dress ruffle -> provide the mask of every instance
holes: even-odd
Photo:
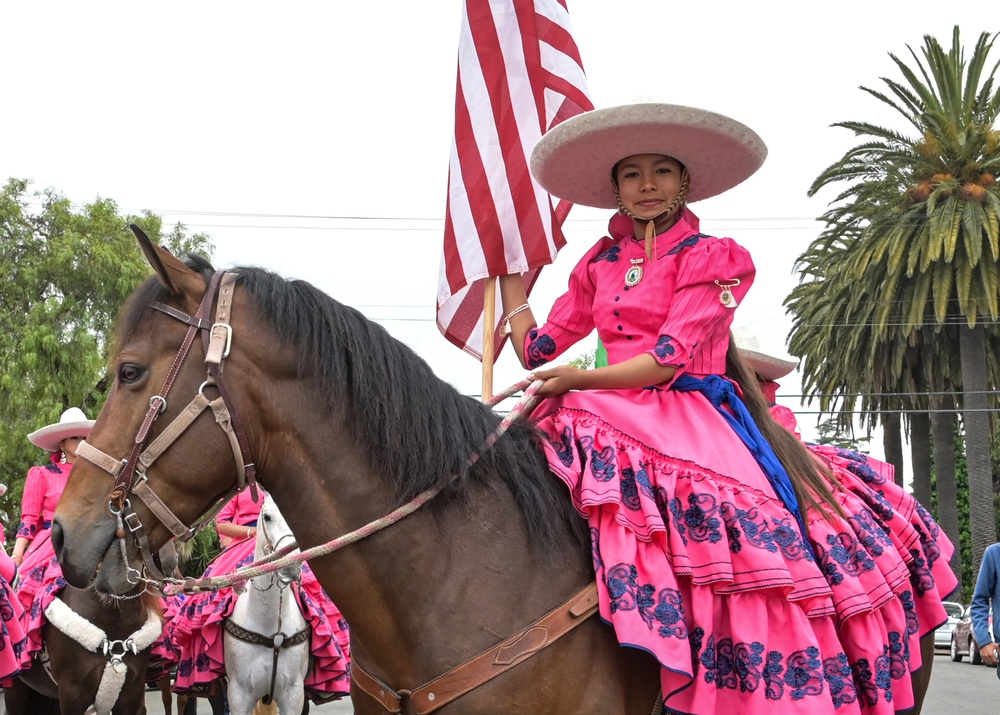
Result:
[[[0,687],[8,687],[11,681],[23,669],[22,657],[27,645],[27,637],[23,628],[24,613],[20,603],[15,593],[6,579],[0,577]]]
[[[919,515],[920,510],[897,494],[881,495],[862,480],[844,478],[838,497],[846,517],[808,513],[806,546],[796,521],[776,496],[747,448],[699,393],[647,390],[630,392],[577,392],[540,403],[533,416],[542,432],[550,467],[570,488],[576,507],[590,522],[602,617],[614,627],[620,643],[650,651],[661,663],[661,683],[667,707],[680,713],[733,712],[774,715],[789,713],[859,713],[884,715],[913,706],[911,673],[920,667],[919,636],[935,628],[941,600],[956,584],[943,556],[952,546]],[[927,563],[927,553],[937,551],[937,570]]]
[[[25,647],[21,650],[20,657],[21,668],[25,670],[31,668],[34,657],[44,647],[42,630],[47,621],[44,614],[46,608],[56,596],[67,584],[64,578],[50,539],[51,530],[44,530],[31,542],[20,567],[16,585],[16,594],[22,614],[21,623],[26,639]]]
[[[167,624],[165,649],[177,663],[177,670],[173,688],[175,692],[201,691],[226,674],[223,642],[224,622],[232,613],[237,597],[231,587],[218,590],[189,595],[183,600],[177,613]],[[303,564],[301,586],[294,591],[303,614],[311,629],[310,643],[312,658],[305,682],[307,697],[318,702],[349,695],[349,634],[347,625],[339,611],[322,589],[308,565]],[[254,561],[254,539],[244,539],[231,545],[216,558],[205,571],[204,577],[227,574]]]

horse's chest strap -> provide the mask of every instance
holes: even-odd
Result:
[[[426,715],[494,678],[540,651],[583,622],[598,610],[598,596],[596,584],[592,583],[566,602],[514,635],[444,674],[412,690],[394,690],[364,670],[356,658],[351,663],[352,682],[376,700],[390,713],[401,713],[404,698],[410,700],[419,715]]]
[[[232,619],[227,619],[223,622],[225,630],[239,640],[249,643],[263,646],[274,649],[276,652],[283,648],[289,648],[305,642],[310,636],[310,629],[308,625],[300,631],[290,636],[280,633],[270,637],[261,634],[244,628],[235,623]]]

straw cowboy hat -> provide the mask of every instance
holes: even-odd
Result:
[[[761,352],[757,337],[750,329],[743,326],[733,326],[732,333],[734,342],[744,359],[757,374],[766,380],[773,381],[783,377],[795,370],[798,365],[798,359],[788,355],[780,357]]]
[[[640,103],[589,111],[563,122],[544,134],[532,153],[531,170],[538,183],[556,197],[578,204],[614,210],[618,205],[611,183],[612,171],[616,163],[626,157],[639,154],[659,154],[669,156],[684,164],[690,176],[687,202],[694,202],[720,194],[748,179],[762,165],[768,151],[761,138],[750,128],[731,118],[702,109],[663,103]]]
[[[29,434],[28,438],[30,442],[43,449],[50,452],[60,449],[59,445],[65,439],[71,437],[87,438],[95,422],[94,420],[89,420],[81,409],[76,407],[71,407],[63,412],[58,422],[41,428]]]

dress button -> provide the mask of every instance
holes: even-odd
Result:
[[[618,301],[619,301],[620,296],[615,296],[614,300],[617,302]]]
[[[632,340],[633,338],[633,336],[629,335],[630,336],[626,336],[627,341],[628,340]]]
[[[614,314],[616,317],[620,315],[619,311],[615,310],[617,311],[614,311]]]
[[[618,325],[617,328],[617,330],[622,331],[623,329],[624,328],[620,325]]]

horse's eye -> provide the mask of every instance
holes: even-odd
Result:
[[[265,513],[263,516],[264,521],[269,522],[271,521],[271,515]]]
[[[118,373],[119,382],[126,384],[130,384],[139,380],[144,373],[143,368],[133,364],[125,363],[119,366]]]

